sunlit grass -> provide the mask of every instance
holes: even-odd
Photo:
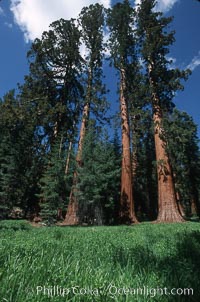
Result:
[[[24,222],[0,222],[0,293],[1,301],[19,302],[68,301],[85,302],[89,301],[98,302],[121,301],[139,302],[154,301],[200,301],[200,223],[168,224],[164,225],[146,223],[130,227],[123,226],[111,227],[49,227],[35,228],[31,227]],[[142,295],[125,294],[111,295],[108,289],[112,286],[119,288],[150,288],[193,288],[194,296],[164,296],[157,295],[153,298]],[[47,293],[37,292],[37,286],[49,288],[55,286],[59,289],[77,287],[76,293],[71,292],[64,297],[58,296],[48,297]],[[77,294],[80,288],[98,290],[98,295],[89,293],[84,295]]]

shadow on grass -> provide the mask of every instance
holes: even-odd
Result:
[[[176,234],[175,238],[176,242],[171,242],[168,247],[168,250],[163,250],[163,253],[156,253],[155,237],[150,241],[144,246],[128,249],[122,248],[116,249],[114,258],[115,264],[120,265],[123,270],[131,266],[134,270],[134,274],[140,274],[145,275],[144,279],[149,284],[151,284],[151,275],[156,275],[159,282],[156,287],[162,288],[166,287],[170,290],[174,288],[179,289],[193,289],[193,295],[186,295],[166,296],[164,297],[160,296],[158,300],[153,300],[158,302],[167,301],[173,302],[180,301],[188,301],[195,302],[200,301],[200,231],[193,231],[186,234]],[[159,237],[156,242],[159,243]]]

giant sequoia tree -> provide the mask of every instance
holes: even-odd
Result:
[[[105,92],[104,86],[102,83],[102,69],[103,37],[104,15],[104,10],[102,5],[97,4],[95,5],[91,5],[88,7],[83,8],[79,16],[78,22],[79,22],[81,29],[82,37],[82,41],[85,45],[86,49],[86,54],[82,80],[84,83],[85,91],[83,109],[80,132],[76,161],[77,163],[77,167],[79,167],[83,164],[82,159],[82,150],[88,122],[89,119],[90,111],[98,115],[99,111],[104,110],[104,100],[101,95]],[[77,194],[75,193],[76,189],[77,179],[77,171],[75,171],[74,176],[73,185],[70,196],[70,199],[64,223],[70,225],[74,225],[79,223],[78,205]]]
[[[174,41],[174,32],[167,32],[167,25],[171,22],[172,18],[166,18],[162,16],[162,13],[155,12],[154,9],[156,2],[155,0],[143,0],[138,11],[138,32],[141,36],[141,50],[142,56],[146,65],[149,82],[149,86],[150,98],[153,112],[154,132],[155,145],[157,165],[158,189],[158,216],[157,220],[160,222],[167,221],[183,221],[178,209],[177,204],[172,171],[169,156],[166,150],[166,142],[164,139],[163,116],[165,112],[169,112],[173,106],[172,100],[176,91],[184,88],[179,81],[183,78],[186,79],[188,73],[177,69],[169,69],[168,66],[170,63],[166,56],[169,52],[169,47]]]
[[[28,54],[30,62],[30,75],[26,78],[26,82],[23,91],[24,96],[35,104],[39,115],[38,122],[38,131],[44,132],[43,142],[46,146],[46,153],[52,155],[56,161],[57,159],[54,157],[56,145],[58,148],[57,155],[59,151],[59,143],[57,143],[58,137],[62,142],[62,148],[68,148],[71,140],[75,133],[75,127],[78,122],[80,109],[83,93],[83,87],[80,80],[82,73],[82,58],[80,54],[80,32],[76,25],[74,20],[64,20],[62,19],[51,24],[49,31],[44,32],[41,39],[36,39],[32,45],[31,49]],[[51,200],[46,197],[54,194],[54,186],[50,186],[47,181],[43,181],[43,192],[49,192],[44,197],[40,196],[41,200],[45,202]],[[53,158],[49,158],[50,163]],[[46,170],[43,175],[47,175]],[[49,165],[45,166],[49,169]],[[52,192],[50,193],[50,187]],[[63,176],[64,178],[64,169]]]
[[[31,49],[28,53],[28,57],[30,61],[30,74],[26,79],[26,92],[31,90],[35,97],[27,95],[28,98],[33,98],[43,119],[45,130],[48,131],[48,139],[51,144],[59,133],[64,131],[68,138],[73,130],[74,132],[74,119],[77,123],[79,115],[79,108],[83,90],[80,81],[82,62],[79,50],[80,42],[80,33],[73,19],[69,20],[60,19],[60,20],[51,23],[49,31],[44,32],[41,39],[36,39],[32,45]]]
[[[110,31],[110,43],[111,58],[115,68],[119,71],[120,79],[120,98],[121,116],[122,138],[122,161],[121,184],[121,204],[120,215],[123,222],[133,223],[138,221],[135,215],[133,197],[132,177],[131,156],[130,129],[128,96],[128,88],[130,81],[134,82],[134,76],[132,76],[130,80],[130,69],[134,69],[134,64],[137,65],[135,58],[135,40],[133,32],[134,18],[134,13],[133,9],[130,5],[129,1],[126,0],[122,3],[117,3],[112,9],[108,10],[108,16],[107,21]]]

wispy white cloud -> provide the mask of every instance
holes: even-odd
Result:
[[[157,1],[156,10],[159,11],[166,12],[170,10],[179,0],[159,0]]]
[[[88,6],[97,2],[98,1],[92,0],[74,0],[76,1],[68,0],[36,0],[32,1],[28,0],[11,0],[11,10],[13,13],[15,22],[20,28],[23,31],[26,42],[32,41],[36,38],[39,38],[44,30],[48,30],[49,24],[58,19],[63,18],[65,19],[76,18],[84,6]],[[101,0],[98,2],[104,4],[105,7],[109,7],[111,4],[111,0]]]
[[[197,56],[195,56],[192,60],[187,66],[187,68],[188,68],[192,71],[196,69],[200,64],[200,51],[199,51]]]
[[[180,0],[158,0],[157,3],[156,7],[156,11],[160,11],[165,12],[169,11],[173,7],[175,3],[179,1]],[[135,5],[139,5],[141,2],[141,0],[135,0]]]

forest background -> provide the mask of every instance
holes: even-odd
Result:
[[[190,62],[178,70],[176,61],[171,55],[171,45],[174,41],[173,25],[167,26],[173,20],[156,12],[160,9],[168,9],[172,6],[165,6],[163,1],[159,1],[155,11],[155,1],[143,1],[137,10],[127,1],[113,5],[113,9],[104,11],[103,7],[99,4],[82,10],[78,20],[56,20],[40,39],[36,39],[30,47],[28,53],[29,72],[16,91],[9,91],[2,99],[1,108],[1,201],[2,217],[8,217],[14,206],[23,210],[23,215],[32,219],[39,215],[45,220],[53,222],[64,217],[67,224],[88,223],[105,224],[138,222],[136,220],[181,221],[185,217],[199,214],[199,155],[197,133],[197,128],[191,116],[174,108],[173,99],[177,95],[177,91],[183,89],[181,81],[191,77],[189,69],[194,71],[200,62],[197,54]],[[12,1],[11,9],[15,16],[15,20],[25,32],[26,43],[33,38],[24,19],[19,22],[24,3]],[[121,112],[114,113],[118,106],[106,111],[116,97],[117,86],[119,90]],[[3,25],[12,30],[12,24],[5,21]],[[120,138],[120,122],[122,126],[122,142]],[[3,9],[1,9],[2,18],[5,18]],[[103,76],[108,77],[108,86],[106,81]],[[84,47],[79,44],[84,41]],[[179,99],[184,94],[178,94]]]

